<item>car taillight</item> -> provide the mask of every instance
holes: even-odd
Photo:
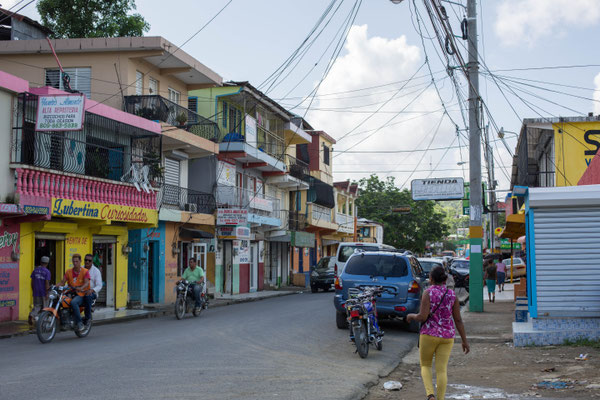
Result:
[[[360,314],[358,310],[353,310],[350,312],[350,316],[353,318],[357,318],[361,315]]]
[[[394,309],[396,311],[402,312],[406,311],[406,307],[402,306],[395,306]]]
[[[335,290],[341,290],[343,289],[341,281],[340,281],[339,277],[336,277],[334,284]]]
[[[419,293],[420,289],[420,288],[419,284],[415,281],[412,281],[409,287],[408,292],[409,293]]]
[[[337,275],[338,270],[338,267],[336,262],[334,265],[334,272],[337,277],[338,273]]]

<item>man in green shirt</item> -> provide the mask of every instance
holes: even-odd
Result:
[[[204,272],[202,268],[198,267],[194,256],[189,259],[189,267],[185,269],[182,278],[188,281],[192,285],[195,299],[195,307],[199,308],[202,306],[201,301],[201,294],[203,291],[204,276]]]

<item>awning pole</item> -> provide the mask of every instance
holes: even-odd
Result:
[[[511,285],[513,282],[513,240],[511,237],[511,281],[510,279]]]

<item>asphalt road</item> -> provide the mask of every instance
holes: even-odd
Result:
[[[35,335],[0,340],[0,399],[145,399],[333,399],[356,398],[365,393],[365,385],[392,370],[416,341],[416,335],[408,333],[397,323],[382,323],[386,333],[381,353],[371,346],[368,359],[360,359],[348,339],[347,331],[336,329],[332,301],[333,293],[306,293],[206,310],[197,318],[190,316],[180,322],[171,316],[94,327],[88,338],[79,339],[71,331],[59,333],[52,343],[41,345]]]

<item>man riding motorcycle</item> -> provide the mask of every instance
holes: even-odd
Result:
[[[183,272],[182,278],[188,281],[192,286],[195,299],[195,307],[198,308],[202,307],[201,299],[201,295],[203,291],[204,276],[204,272],[202,268],[197,267],[197,263],[195,257],[191,257],[189,260],[189,267]]]
[[[82,322],[80,311],[80,306],[86,302],[85,297],[90,293],[90,275],[87,269],[81,267],[81,254],[74,254],[72,257],[73,268],[67,270],[60,284],[61,287],[66,283],[76,292],[76,296],[71,300],[71,307],[74,321],[79,331],[83,330],[84,326]],[[88,314],[88,307],[86,307],[85,314],[86,321],[89,321],[91,317],[91,307]]]

